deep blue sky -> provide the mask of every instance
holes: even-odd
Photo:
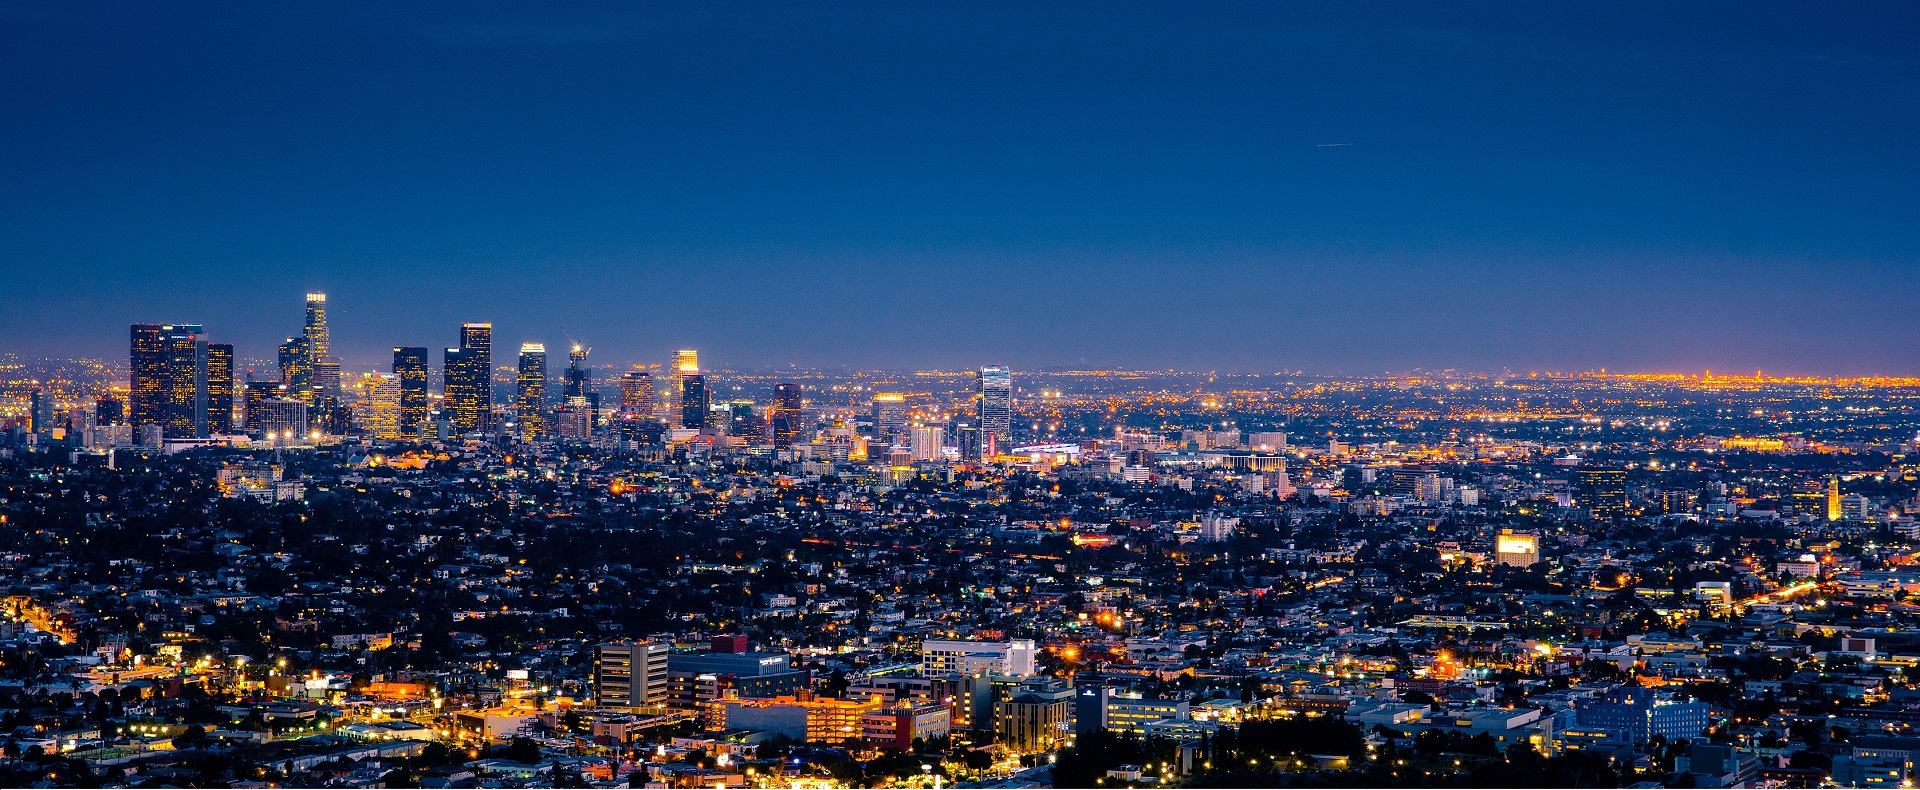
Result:
[[[663,360],[671,347],[698,346],[709,364],[948,367],[988,363],[1365,372],[1416,367],[1702,369],[1920,374],[1920,57],[1913,4],[1025,3],[728,4],[584,3],[0,3],[0,352],[123,354],[130,321],[198,321],[254,357],[297,328],[305,289],[331,292],[337,346],[351,367],[368,366],[394,344],[447,346],[460,320],[493,320],[499,346],[580,334],[607,360]]]

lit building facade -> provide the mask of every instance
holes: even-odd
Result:
[[[998,365],[981,367],[979,372],[978,419],[983,455],[991,455],[1006,451],[1012,446],[1012,426],[1013,382],[1010,368]]]
[[[533,441],[546,435],[546,417],[545,412],[547,377],[546,349],[542,343],[527,342],[522,344],[519,352],[515,406],[516,414],[523,439]]]

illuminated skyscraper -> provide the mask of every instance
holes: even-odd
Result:
[[[1837,477],[1830,477],[1826,489],[1827,500],[1826,517],[1828,521],[1840,521],[1844,515],[1841,498],[1839,482]]]
[[[591,349],[576,342],[571,345],[569,351],[569,365],[567,370],[563,398],[569,399],[580,398],[585,400],[589,406],[597,408],[598,396],[592,389],[590,368],[587,362]]]
[[[289,337],[278,349],[278,361],[281,372],[281,381],[287,385],[290,397],[306,400],[310,400],[314,392],[310,350],[306,337]]]
[[[669,385],[669,419],[677,425],[684,426],[684,390],[687,377],[699,374],[697,351],[692,349],[682,349],[675,352]]]
[[[364,433],[378,439],[392,440],[400,438],[399,421],[401,388],[398,377],[391,374],[367,373],[359,376],[352,384],[352,388],[360,399],[353,412],[353,419]]]
[[[255,382],[246,382],[244,390],[244,423],[249,433],[260,434],[264,429],[262,421],[264,413],[263,404],[270,400],[283,401],[288,399],[288,387],[282,382]]]
[[[207,435],[208,400],[207,395],[207,343],[200,337],[204,329],[199,325],[178,324],[165,327],[167,401],[163,425],[166,438],[201,438]]]
[[[979,373],[978,418],[983,454],[1003,452],[1012,446],[1011,426],[1012,415],[1013,387],[1011,371],[1004,366],[992,365],[981,368]]]
[[[52,430],[54,421],[52,401],[40,387],[34,387],[29,394],[28,431],[35,434],[46,434]]]
[[[212,435],[224,435],[233,433],[234,353],[232,344],[207,344],[206,349],[206,401],[207,405],[206,432]]]
[[[461,434],[488,431],[491,413],[491,323],[466,323],[461,327],[461,347],[446,349],[443,359],[443,376],[447,408],[452,413],[454,430]]]
[[[418,436],[422,426],[427,423],[429,406],[428,381],[428,349],[424,347],[395,347],[392,373],[399,379],[400,394],[398,428],[401,437],[411,439]]]
[[[654,383],[649,371],[637,368],[623,374],[620,381],[621,395],[621,412],[623,416],[652,416],[654,409]]]
[[[1580,480],[1586,490],[1588,508],[1593,518],[1604,521],[1622,518],[1627,515],[1627,498],[1625,488],[1625,471],[1621,469],[1590,468],[1579,470]]]
[[[887,442],[897,442],[906,438],[908,426],[905,396],[899,393],[883,393],[874,394],[872,405],[872,417],[874,422],[876,437]]]
[[[315,401],[330,397],[337,399],[340,393],[339,361],[331,355],[330,331],[327,322],[326,293],[307,293],[306,298],[306,311],[304,329],[309,368],[313,377],[311,384]]]
[[[518,364],[516,411],[524,440],[533,441],[545,434],[546,349],[542,343],[527,342],[521,346]],[[573,374],[570,368],[569,377]]]
[[[944,429],[938,425],[913,428],[910,435],[910,457],[915,461],[931,461],[943,459],[944,447]]]
[[[774,399],[769,411],[770,432],[775,446],[783,448],[792,446],[798,439],[803,429],[803,409],[800,385],[790,382],[781,382],[775,385]]]
[[[143,425],[164,424],[168,397],[166,326],[158,324],[132,324],[131,329],[130,356],[131,377],[129,394],[130,410],[129,423],[134,426],[136,434]]]
[[[705,428],[708,424],[708,414],[710,403],[703,375],[696,373],[682,376],[681,426],[687,428]]]
[[[755,414],[752,400],[737,400],[728,403],[728,413],[730,417],[729,435],[749,440],[764,439],[766,432],[766,422]]]

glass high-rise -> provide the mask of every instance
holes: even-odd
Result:
[[[446,349],[443,361],[443,376],[447,408],[452,414],[453,427],[460,434],[488,431],[491,408],[491,323],[466,323],[461,327],[461,347]]]
[[[206,432],[211,435],[224,435],[233,433],[234,353],[232,344],[206,344]]]
[[[392,372],[399,380],[400,393],[398,427],[400,435],[405,438],[416,438],[429,415],[428,374],[428,349],[424,347],[395,347]]]
[[[990,365],[981,368],[979,373],[978,418],[983,455],[993,452],[1003,452],[1011,447],[1013,388],[1011,369],[998,365]]]
[[[623,374],[620,381],[621,397],[621,412],[623,416],[652,416],[654,409],[654,383],[651,374],[646,370],[636,368]]]
[[[515,408],[522,436],[526,441],[533,441],[545,435],[545,411],[547,376],[546,350],[544,344],[529,342],[521,345],[518,361]]]
[[[682,377],[681,423],[682,427],[696,429],[707,427],[710,402],[703,375],[696,373]]]
[[[316,400],[328,397],[338,398],[340,391],[339,362],[331,354],[330,331],[327,320],[327,295],[323,293],[307,293],[306,298],[306,310],[304,326],[304,337],[306,341],[307,364],[312,376],[311,387]]]
[[[201,337],[203,330],[200,325],[177,324],[165,326],[166,406],[162,424],[166,438],[200,438],[207,436],[207,344]]]
[[[791,382],[779,382],[775,387],[773,402],[769,409],[769,423],[774,445],[782,448],[791,446],[798,440],[803,428],[801,388],[798,384]]]
[[[167,328],[160,324],[132,324],[131,328],[130,355],[129,423],[137,434],[141,427],[151,424],[164,424],[168,397],[167,386],[168,376],[166,339]]]
[[[303,400],[311,400],[313,392],[313,371],[309,343],[305,336],[289,338],[278,346],[278,361],[281,373],[281,382],[287,385],[291,397]]]

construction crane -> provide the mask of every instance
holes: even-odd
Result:
[[[574,356],[583,359],[591,353],[591,347],[584,346],[562,326],[561,329],[563,335],[567,337],[570,343],[570,356]]]

